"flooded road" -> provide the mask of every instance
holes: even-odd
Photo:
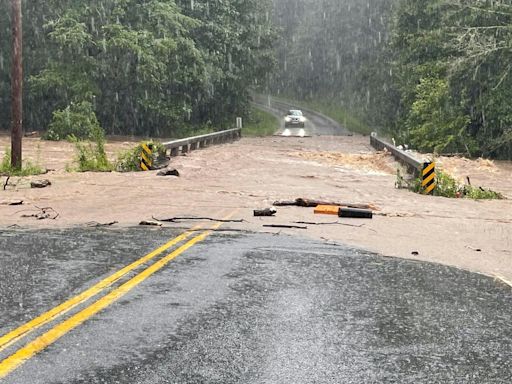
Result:
[[[340,245],[332,245],[293,237],[245,233],[214,233],[189,248],[139,284],[29,358],[5,377],[1,383],[376,383],[509,383],[512,377],[511,355],[512,351],[512,291],[509,287],[484,276],[444,266],[383,257]],[[5,334],[91,287],[181,233],[170,229],[137,229],[124,230],[78,229],[55,231],[4,231],[0,233],[0,335]],[[87,309],[94,301],[108,296],[158,262],[181,243],[133,269],[94,295],[0,349],[0,363],[44,333],[49,334],[62,322]]]

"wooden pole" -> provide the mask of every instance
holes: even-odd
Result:
[[[11,166],[16,169],[21,169],[22,165],[22,126],[23,122],[22,99],[23,79],[22,56],[22,17],[21,0],[11,0],[12,4],[12,63],[11,86],[12,123],[11,140]]]

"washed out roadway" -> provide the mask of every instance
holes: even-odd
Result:
[[[295,237],[245,233],[215,233],[190,248],[114,302],[28,360],[3,379],[2,383],[364,383],[509,383],[512,379],[511,288],[484,276],[444,266],[383,257],[343,246],[305,240]],[[137,229],[118,230],[83,229],[0,232],[0,336],[81,292],[183,232],[169,229]],[[115,289],[113,286],[0,352],[0,362],[28,343]],[[141,266],[117,283],[123,284],[145,268]]]

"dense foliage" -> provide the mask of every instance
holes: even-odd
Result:
[[[54,113],[65,113],[73,105],[91,105],[101,125],[108,133],[121,134],[168,135],[176,136],[192,127],[212,126],[217,128],[232,124],[235,116],[247,114],[249,92],[274,66],[272,45],[275,35],[267,13],[268,5],[266,0],[105,0],[78,1],[74,0],[54,0],[38,1],[23,1],[24,22],[25,130],[47,129]],[[9,114],[10,35],[10,1],[0,0],[0,128],[8,128]]]
[[[365,120],[376,129],[384,129],[400,140],[420,149],[441,152],[460,152],[476,155],[512,158],[512,51],[512,0],[296,0],[274,0],[276,20],[284,32],[278,52],[280,67],[272,91],[301,99],[327,100]]]

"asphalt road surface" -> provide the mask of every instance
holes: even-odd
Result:
[[[56,231],[0,231],[0,336],[0,382],[7,384],[100,383],[358,383],[512,383],[512,293],[510,287],[483,276],[448,267],[383,257],[355,249],[292,237],[261,234],[217,232],[197,238],[202,232],[196,232],[122,275],[112,279],[110,285],[100,284],[111,275],[183,232],[169,229],[136,229],[123,230],[79,229]],[[103,287],[91,297],[81,296],[71,304],[38,323],[32,320],[96,285]],[[19,327],[24,331],[6,344],[6,336]],[[154,273],[144,275],[152,267]]]
[[[351,134],[348,130],[335,121],[326,116],[314,111],[307,110],[303,110],[304,116],[306,117],[305,130],[306,135],[313,136],[341,136]],[[255,102],[255,105],[262,109],[275,115],[281,122],[281,127],[277,134],[279,135],[283,133],[285,129],[284,124],[284,118],[286,115],[288,110],[295,109],[300,109],[302,107],[282,101],[276,100],[272,98],[269,100],[263,97],[259,97]],[[295,132],[300,130],[297,128],[291,128],[291,134],[293,137]]]

